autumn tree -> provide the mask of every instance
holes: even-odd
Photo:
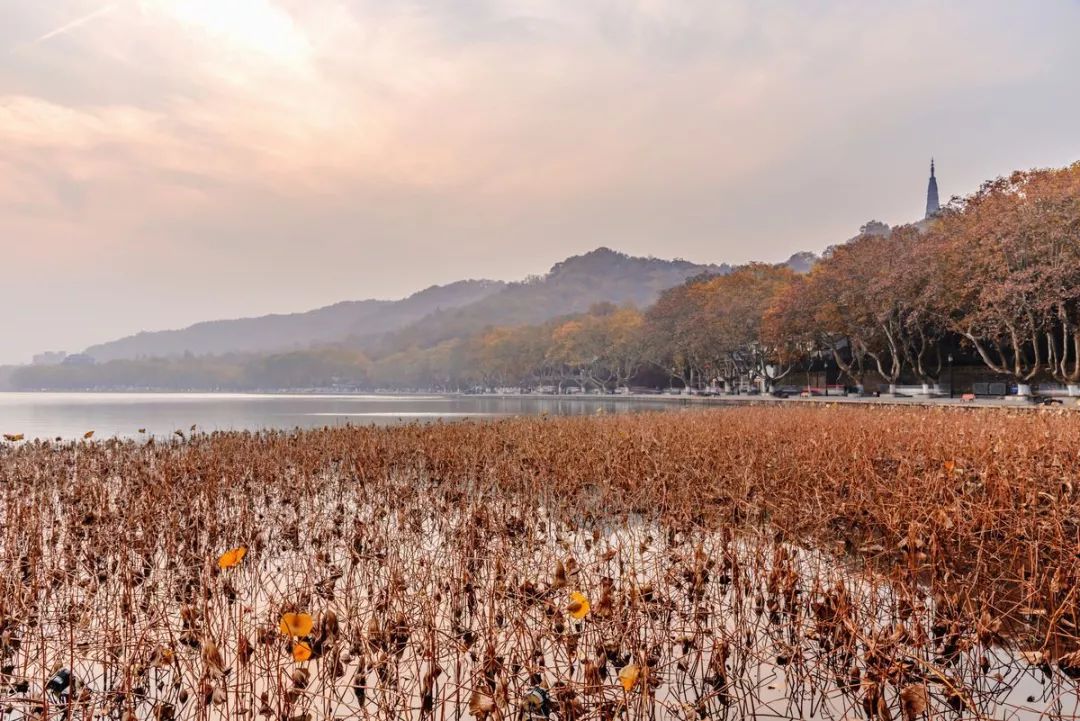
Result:
[[[829,249],[810,273],[795,280],[779,291],[767,315],[766,329],[768,337],[778,340],[785,339],[806,354],[817,352],[831,353],[841,372],[860,388],[864,385],[868,364],[881,347],[877,326],[867,308],[863,292],[870,279],[872,270],[855,261],[855,255],[844,245]]]
[[[558,388],[561,393],[565,382],[570,381],[576,383],[583,392],[589,379],[586,369],[591,359],[591,352],[585,341],[586,336],[585,325],[582,320],[574,318],[558,324],[552,332],[551,341],[546,356],[547,361],[556,369],[558,380]]]
[[[509,386],[528,387],[538,380],[541,370],[544,366],[549,338],[539,332],[537,327],[525,326],[492,328],[481,336],[478,361],[488,379],[500,385]]]
[[[877,301],[891,304],[896,314],[895,330],[906,365],[927,391],[938,383],[943,366],[942,345],[947,329],[935,310],[934,297],[937,291],[934,267],[937,261],[934,255],[933,244],[917,226],[908,225],[895,228],[890,236],[889,251],[896,260],[891,266],[891,272],[877,281],[875,289],[879,295]]]
[[[648,361],[681,382],[687,388],[695,388],[709,376],[708,370],[715,370],[716,350],[711,344],[711,336],[702,322],[704,315],[703,302],[707,296],[697,287],[709,279],[698,277],[664,291],[655,304],[645,312],[644,341]]]
[[[600,363],[616,387],[625,387],[638,372],[645,361],[644,338],[644,316],[640,311],[630,305],[618,309],[599,318],[597,331],[604,340],[605,346],[604,350],[600,355]]]
[[[588,314],[566,321],[552,331],[549,357],[566,368],[579,378],[586,378],[599,388],[606,389],[610,383],[617,387],[626,385],[638,372],[645,359],[643,336],[644,318],[638,310],[632,307],[618,308],[609,304],[594,306]]]
[[[711,338],[710,346],[721,363],[724,376],[729,382],[739,377],[761,380],[768,389],[789,373],[796,355],[792,341],[781,335],[766,335],[763,328],[766,314],[776,298],[795,278],[796,274],[787,267],[758,263],[740,266],[729,274],[711,279],[695,287],[692,291],[701,295],[701,322]]]
[[[951,330],[964,337],[989,369],[1016,379],[1021,394],[1030,394],[1030,383],[1045,371],[1077,393],[1080,377],[1080,168],[1077,164],[1065,169],[1018,172],[989,182],[942,217],[935,233],[937,308]]]

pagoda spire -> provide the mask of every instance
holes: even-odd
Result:
[[[940,211],[938,188],[935,173],[935,166],[934,159],[931,157],[930,176],[928,184],[926,202],[926,210],[925,217],[928,218],[932,217]]]

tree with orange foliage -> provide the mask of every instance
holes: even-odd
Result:
[[[552,334],[552,341],[548,354],[549,358],[571,370],[572,376],[584,377],[601,389],[606,389],[613,383],[615,387],[624,386],[637,373],[645,359],[643,336],[644,317],[638,310],[629,306],[620,308],[609,304],[597,304],[586,315],[569,320],[557,327]]]
[[[617,309],[601,318],[598,329],[605,341],[605,351],[600,355],[601,362],[616,387],[625,387],[638,372],[645,361],[643,341],[644,327],[644,315],[631,305]]]
[[[846,246],[836,246],[828,250],[820,262],[805,276],[793,282],[779,292],[767,314],[767,336],[776,340],[785,339],[808,354],[817,351],[831,353],[840,370],[859,388],[863,387],[869,361],[880,346],[877,328],[867,308],[864,291],[872,276],[872,268],[864,266]]]
[[[696,287],[707,281],[708,277],[698,277],[662,292],[655,304],[645,312],[644,339],[647,357],[651,363],[681,382],[688,389],[696,388],[710,376],[709,371],[717,370],[716,360],[717,354],[711,343],[711,337],[703,322],[704,314],[702,303],[706,296]]]
[[[1077,393],[1080,380],[1080,163],[1064,169],[1019,172],[987,183],[942,217],[932,236],[937,257],[934,301],[941,317],[974,348],[988,369],[1016,379],[1021,395],[1030,394],[1030,383],[1045,371]]]
[[[547,339],[535,327],[525,326],[492,328],[481,337],[479,361],[487,376],[501,385],[527,387],[537,380],[540,370],[544,364],[547,347]]]
[[[577,384],[584,392],[588,379],[585,369],[589,361],[588,350],[581,341],[585,334],[584,325],[581,319],[575,318],[557,325],[552,333],[551,342],[546,355],[547,360],[557,369],[558,381],[558,391],[562,392],[564,383],[571,381]]]
[[[884,281],[886,291],[897,305],[900,322],[897,327],[907,367],[922,383],[925,391],[929,391],[930,384],[937,385],[943,368],[942,341],[946,333],[946,326],[935,311],[933,297],[936,292],[934,267],[937,261],[933,254],[934,245],[917,226],[910,225],[893,228],[891,239],[894,253],[901,261],[901,268]]]
[[[874,367],[893,392],[905,366],[909,367],[926,386],[936,382],[941,369],[940,345],[942,329],[927,300],[927,289],[932,279],[920,230],[914,226],[903,226],[884,232],[864,233],[847,243],[831,248],[808,276],[781,293],[769,314],[767,326],[769,337],[788,340],[798,346],[832,353],[840,369],[860,387],[864,381],[868,365]]]
[[[715,277],[691,289],[701,295],[702,324],[710,336],[712,349],[722,358],[721,367],[729,386],[740,376],[751,380],[762,380],[767,390],[789,373],[796,355],[794,345],[784,336],[764,333],[763,325],[766,315],[775,300],[797,275],[786,266],[752,263],[740,267],[726,275]]]

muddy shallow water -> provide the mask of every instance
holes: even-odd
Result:
[[[136,568],[127,552],[85,558],[51,589],[41,589],[41,624],[9,629],[18,649],[5,655],[4,719],[24,719],[48,701],[49,717],[157,719],[249,718],[320,719],[485,717],[501,718],[610,718],[970,718],[1073,718],[1079,710],[1075,684],[1053,666],[1034,663],[1008,638],[982,645],[974,632],[944,629],[932,599],[900,597],[886,579],[816,552],[777,542],[764,534],[674,533],[633,518],[594,529],[557,528],[542,509],[493,508],[492,517],[438,518],[418,505],[405,516],[386,515],[379,504],[336,505],[328,498],[312,497],[291,505],[270,504],[261,511],[281,533],[259,535],[238,567],[221,570],[209,559],[185,569],[168,568],[162,555]],[[307,609],[316,625],[306,640],[317,658],[297,663],[278,620],[285,608]],[[578,621],[566,610],[570,593],[578,591],[591,601],[589,612]],[[59,694],[43,690],[61,666],[75,680]],[[542,688],[547,707],[532,710],[528,698],[535,687]],[[637,681],[627,690],[620,681],[619,671],[637,667]],[[328,612],[336,616],[336,630],[323,629]],[[218,649],[222,662],[215,664],[208,642]]]
[[[648,414],[272,433],[199,435],[177,442],[13,442],[0,448],[0,703],[8,718],[209,719],[551,719],[856,718],[1071,718],[1077,716],[1077,596],[1075,451],[1078,428],[1065,416],[810,408],[744,409],[708,413]]]

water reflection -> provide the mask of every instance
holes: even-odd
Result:
[[[0,433],[22,433],[28,438],[76,438],[93,429],[98,437],[136,437],[143,428],[146,435],[168,435],[195,425],[201,430],[272,429],[310,428],[351,423],[385,425],[421,420],[426,421],[502,417],[520,415],[569,415],[636,412],[677,406],[680,401],[630,401],[599,397],[580,398],[411,395],[405,396],[377,395],[157,393],[0,393]]]

